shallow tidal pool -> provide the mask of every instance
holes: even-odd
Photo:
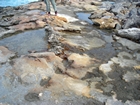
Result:
[[[17,53],[19,54],[17,55],[24,55],[28,54],[28,51],[43,51],[47,49],[47,38],[46,33],[44,29],[40,29],[36,30],[32,30],[17,34],[10,36],[1,40],[0,41],[0,45],[8,47],[8,49]]]

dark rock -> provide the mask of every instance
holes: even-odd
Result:
[[[48,77],[46,80],[46,78],[41,80],[40,83],[41,86],[48,86],[49,84],[50,79],[51,81],[51,77]]]
[[[31,102],[36,101],[40,100],[39,99],[39,97],[37,93],[27,93],[29,94],[25,95],[24,99],[27,101]]]
[[[140,3],[139,3],[135,5],[137,6],[135,7],[140,7]]]

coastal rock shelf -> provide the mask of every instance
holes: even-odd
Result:
[[[138,0],[116,0],[110,1],[102,0],[76,0],[62,1],[57,0],[58,15],[56,17],[53,12],[49,17],[46,13],[46,4],[42,1],[33,2],[28,4],[15,7],[6,7],[0,8],[0,85],[0,105],[140,105],[140,71],[140,42],[139,44],[140,35],[139,12],[140,8]],[[135,20],[132,22],[128,21]]]

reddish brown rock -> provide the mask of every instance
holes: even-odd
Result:
[[[13,70],[12,70],[14,74],[20,78],[23,83],[40,83],[40,82],[42,79],[50,77],[55,74],[55,71],[58,67],[61,71],[61,69],[66,69],[63,66],[62,59],[58,57],[53,53],[49,52],[46,52],[42,53],[32,53],[27,56],[23,56],[15,60],[14,63]]]
[[[37,27],[37,28],[41,28],[45,26],[46,24],[47,23],[40,20],[38,20],[36,21]]]
[[[101,29],[114,29],[117,24],[119,24],[119,22],[118,21],[113,19],[108,19],[102,18],[100,19],[95,19],[91,20],[96,24],[99,24]]]
[[[68,59],[69,65],[66,69],[65,73],[70,76],[74,78],[76,78],[80,79],[84,77],[87,73],[88,72],[93,72],[91,71],[97,67],[95,67],[92,65],[95,64],[95,59],[93,58],[88,57],[90,56],[85,55],[81,55],[74,53],[72,54],[68,57]]]
[[[75,94],[79,95],[83,95],[87,97],[90,97],[89,92],[90,90],[88,86],[88,83],[84,81],[80,80],[74,79],[65,75],[57,74],[53,75],[53,76],[49,82],[51,83],[49,85],[48,88],[52,93],[52,96],[55,97],[59,96],[63,93],[69,95],[69,91],[70,93],[73,92]]]
[[[17,25],[12,26],[10,27],[12,30],[21,31],[32,29],[33,29],[37,28],[36,24],[33,22],[29,22],[31,23],[25,23]]]
[[[82,67],[86,67],[90,65],[91,63],[91,58],[89,56],[85,55],[81,55],[74,53],[72,54],[68,57],[69,62],[70,61],[74,61],[73,62],[71,65],[72,67],[77,68]]]

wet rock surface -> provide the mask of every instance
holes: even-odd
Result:
[[[140,59],[139,30],[139,23],[135,16],[139,16],[139,2],[136,0],[125,1],[121,0],[113,2],[105,1],[87,0],[85,6],[85,1],[69,0],[71,1],[57,1],[58,5],[58,16],[54,16],[54,12],[50,17],[46,14],[44,2],[41,1],[32,3],[22,6],[0,8],[0,57],[0,105],[105,105],[140,105],[140,96]],[[97,27],[76,18],[76,13],[85,11],[91,13],[90,19],[100,27]],[[127,23],[129,19],[136,19],[131,25]],[[34,40],[27,43],[27,40],[22,42],[25,38]],[[103,30],[106,29],[115,29],[118,31],[110,30]],[[24,43],[22,47],[21,47],[20,43]],[[38,37],[36,39],[30,36]],[[41,40],[46,41],[42,43]],[[12,45],[18,46],[17,48]],[[128,20],[125,20],[127,16]]]

